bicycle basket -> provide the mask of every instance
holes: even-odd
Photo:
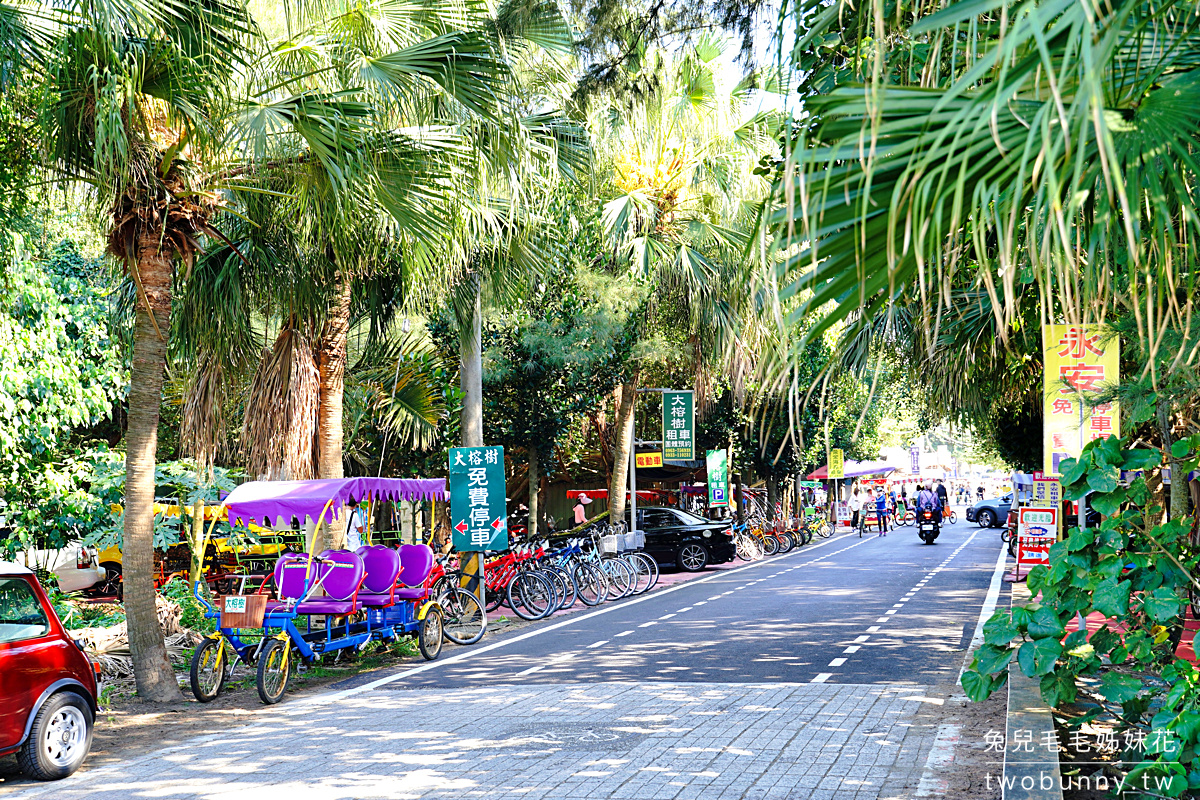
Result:
[[[620,550],[620,536],[616,534],[610,534],[600,537],[599,543],[599,547],[601,555],[614,555]]]
[[[634,549],[644,549],[646,539],[645,532],[637,529],[631,536],[633,540],[632,547]]]

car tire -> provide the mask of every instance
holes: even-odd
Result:
[[[91,708],[86,700],[74,692],[60,692],[47,699],[35,716],[28,738],[17,754],[21,771],[31,779],[42,781],[57,780],[69,776],[81,765],[89,750],[92,740],[93,718]]]
[[[998,520],[996,514],[989,509],[985,509],[980,511],[977,517],[978,525],[983,528],[988,528],[995,527]]]
[[[709,557],[707,549],[699,542],[693,541],[682,544],[676,552],[676,565],[681,569],[688,572],[697,572],[702,570],[708,565]]]

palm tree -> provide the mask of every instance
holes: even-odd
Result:
[[[1019,318],[1019,286],[1030,281],[1038,288],[1042,321],[1101,322],[1120,316],[1130,317],[1143,359],[1143,378],[1154,387],[1169,384],[1172,374],[1194,370],[1200,354],[1200,338],[1193,329],[1199,221],[1194,194],[1200,171],[1194,152],[1200,141],[1200,19],[1190,4],[1125,0],[1107,4],[1069,3],[1051,7],[1029,0],[993,7],[958,1],[925,17],[915,3],[884,15],[878,0],[858,11],[860,35],[897,43],[893,58],[876,46],[864,72],[865,87],[844,86],[804,101],[809,117],[777,184],[781,206],[772,218],[773,232],[789,254],[782,292],[804,297],[796,315],[816,318],[806,337],[817,337],[837,323],[860,324],[914,296],[927,349],[935,347],[940,316],[950,305],[955,272],[966,271],[972,289],[988,294],[1000,338],[1007,339]],[[810,31],[797,40],[797,59],[814,58],[821,38],[841,26],[835,7],[807,19]],[[919,71],[902,69],[919,40],[930,56]],[[958,34],[965,25],[987,43],[963,49]],[[1168,353],[1159,350],[1168,339],[1180,345]],[[1171,444],[1170,424],[1165,424],[1164,445]]]
[[[754,211],[752,202],[766,194],[767,183],[752,172],[760,158],[774,151],[775,116],[752,108],[749,93],[758,76],[734,83],[720,67],[726,43],[708,34],[675,59],[660,51],[642,53],[643,68],[634,83],[646,87],[643,93],[609,97],[593,106],[590,116],[597,135],[598,156],[608,167],[603,219],[618,253],[635,277],[662,292],[683,298],[696,357],[697,388],[706,395],[707,362],[715,352],[727,356],[726,366],[737,366],[746,350],[744,336],[755,324],[744,312],[752,298],[744,254]],[[633,443],[633,412],[640,375],[635,365],[616,392],[616,438],[609,492],[611,514],[617,518],[623,516],[628,462]]]
[[[125,602],[137,690],[141,697],[152,701],[178,700],[181,695],[164,647],[155,604],[152,533],[156,441],[176,263],[192,264],[201,240],[211,233],[209,220],[218,203],[205,182],[206,159],[218,148],[220,131],[211,124],[210,112],[226,103],[234,71],[245,61],[245,43],[254,33],[243,6],[229,0],[213,0],[182,5],[142,0],[122,6],[101,3],[49,4],[33,9],[43,20],[51,20],[42,49],[25,52],[39,61],[46,99],[39,131],[50,169],[59,179],[84,184],[97,213],[107,219],[109,251],[123,263],[137,291],[126,439],[126,486],[123,542]]]
[[[226,169],[233,209],[224,221],[232,244],[212,255],[223,267],[200,272],[200,277],[226,275],[256,301],[227,309],[233,316],[199,315],[208,332],[188,337],[195,344],[220,338],[219,329],[247,328],[252,313],[276,319],[276,347],[263,353],[251,391],[243,433],[255,472],[295,478],[342,476],[344,452],[343,402],[354,283],[379,274],[396,273],[401,284],[447,240],[454,215],[458,165],[470,156],[465,128],[481,120],[498,120],[507,69],[494,38],[495,20],[480,7],[463,8],[430,1],[403,8],[306,3],[295,20],[298,28],[271,42],[248,72],[246,94],[254,99],[232,117],[232,138],[244,163],[231,162]],[[309,107],[335,110],[322,118],[313,118]],[[204,298],[209,287],[197,282],[194,293]],[[280,242],[279,226],[293,234]],[[236,365],[222,364],[221,371],[232,374]]]

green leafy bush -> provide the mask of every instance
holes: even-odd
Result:
[[[1200,590],[1192,577],[1199,559],[1189,539],[1191,519],[1163,520],[1163,509],[1155,500],[1145,477],[1161,463],[1161,452],[1152,448],[1124,448],[1119,439],[1090,442],[1079,459],[1062,462],[1062,482],[1067,499],[1087,498],[1090,505],[1105,516],[1098,529],[1071,528],[1064,540],[1051,546],[1049,566],[1037,565],[1028,573],[1028,588],[1038,601],[994,614],[984,627],[985,639],[961,681],[969,698],[980,701],[1005,684],[1013,659],[1024,675],[1038,680],[1043,699],[1053,707],[1075,701],[1082,678],[1094,682],[1102,701],[1086,718],[1109,717],[1120,731],[1130,731],[1147,744],[1134,755],[1129,780],[1155,776],[1166,779],[1168,797],[1200,786],[1200,674],[1191,663],[1173,656],[1183,630],[1182,616],[1191,590]],[[1200,437],[1179,441],[1172,449],[1174,474],[1186,474],[1194,468]],[[1088,638],[1086,631],[1065,632],[1071,619],[1097,610],[1109,621]],[[1122,472],[1137,475],[1123,483]]]

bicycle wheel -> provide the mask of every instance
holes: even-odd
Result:
[[[216,698],[221,692],[226,676],[226,656],[223,638],[206,638],[195,650],[191,663],[190,676],[191,689],[198,702],[205,703]]]
[[[549,580],[541,575],[533,572],[521,572],[515,576],[506,591],[508,605],[522,619],[533,621],[549,615],[555,607],[555,592]]]
[[[647,553],[638,551],[630,555],[636,557],[645,563],[645,568],[650,572],[651,580],[646,592],[654,588],[658,581],[660,573],[659,566],[656,560]]]
[[[793,535],[790,531],[781,531],[777,536],[780,542],[779,554],[786,554],[796,547],[797,542]]]
[[[816,534],[822,538],[828,538],[833,534],[834,530],[833,526],[831,526],[827,520],[822,519],[816,530]]]
[[[634,587],[632,594],[639,595],[649,590],[651,585],[652,577],[649,569],[637,553],[628,553],[621,556],[633,573]]]
[[[578,588],[570,571],[558,565],[551,565],[546,568],[546,573],[552,573],[560,577],[559,586],[562,592],[562,599],[560,605],[560,609],[570,608],[574,606],[578,598]]]
[[[564,606],[566,598],[568,581],[559,573],[550,569],[539,569],[538,572],[549,580],[555,592],[554,609],[551,613],[561,610]]]
[[[762,551],[757,542],[752,537],[746,536],[741,536],[737,539],[736,546],[736,550],[739,558],[745,561],[755,561],[761,559],[763,555]]]
[[[601,567],[605,572],[609,580],[610,592],[616,600],[629,596],[634,587],[632,571],[628,564],[618,559],[612,558],[603,560]]]
[[[277,704],[284,696],[291,676],[292,660],[289,641],[276,638],[270,641],[259,658],[256,685],[261,701],[265,704]]]
[[[779,541],[772,535],[764,534],[757,538],[765,556],[773,556],[777,554],[779,550]]]
[[[452,587],[452,590],[439,598],[439,602],[443,610],[443,629],[446,639],[458,645],[469,645],[478,642],[484,635],[486,628],[486,615],[481,608],[478,599],[472,594],[458,587]]]
[[[607,600],[608,590],[608,581],[603,572],[590,563],[580,563],[575,565],[572,574],[578,590],[579,599],[587,606],[595,606]]]

